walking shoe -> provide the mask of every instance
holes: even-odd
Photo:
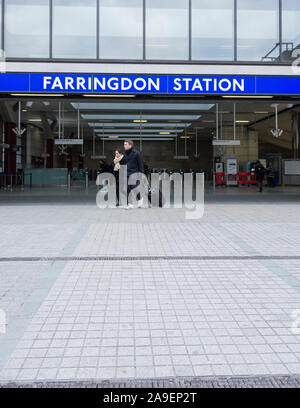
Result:
[[[123,208],[128,210],[130,209],[133,209],[135,207],[131,204],[128,205]]]

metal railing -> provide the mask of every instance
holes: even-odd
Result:
[[[30,179],[29,187],[32,188],[32,173],[22,174],[24,173],[16,174],[10,174],[2,173],[1,175],[0,173],[0,177],[3,177],[4,185],[3,183],[4,191],[8,191],[12,192],[14,187],[21,186],[21,190],[24,190],[25,182],[25,177],[29,175]],[[10,184],[6,183],[8,178],[10,180]]]
[[[85,171],[84,177],[83,181],[84,179],[85,190],[87,194],[89,190],[89,175],[88,171]],[[67,181],[68,188],[68,192],[71,192],[72,184],[72,171],[69,171],[68,174],[68,183]]]
[[[265,61],[278,62],[280,61],[281,55],[284,52],[288,52],[286,51],[292,52],[294,48],[294,44],[291,42],[284,42],[282,43],[276,43],[274,47],[263,57],[262,57],[261,61]],[[276,57],[269,56],[274,52],[275,52],[278,47],[278,56]],[[282,48],[280,50],[280,44]]]

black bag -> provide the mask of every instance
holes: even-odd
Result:
[[[148,199],[150,204],[152,204],[152,198],[153,200],[153,205],[155,204],[157,207],[157,202],[159,203],[159,207],[163,207],[164,203],[163,197],[162,193],[160,189],[149,188],[148,193]]]

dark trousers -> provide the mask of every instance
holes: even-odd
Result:
[[[114,174],[116,182],[116,193],[117,205],[120,205],[120,184],[119,171],[114,171]],[[123,183],[121,191],[121,194],[125,195],[125,189],[124,185],[126,182],[125,180],[125,183]]]
[[[270,187],[275,187],[275,181],[274,177],[269,177],[267,178],[268,184]]]
[[[129,185],[128,182],[129,178],[127,181],[127,200],[128,204],[130,204],[129,201],[129,195],[131,191],[137,187],[140,183],[140,180],[139,182],[138,180],[136,185]],[[137,197],[138,200],[142,199],[141,198],[140,194],[138,194]]]

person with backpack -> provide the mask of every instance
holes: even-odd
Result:
[[[256,178],[258,183],[258,192],[262,192],[263,190],[263,183],[265,176],[265,175],[267,172],[267,171],[264,166],[263,166],[259,160],[257,160],[257,161],[253,163],[253,170],[256,174]]]

